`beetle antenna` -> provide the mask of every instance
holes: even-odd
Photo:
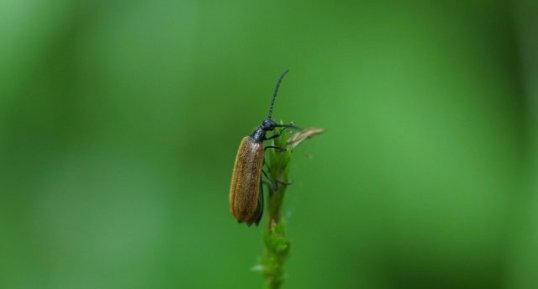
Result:
[[[271,102],[269,109],[268,117],[266,118],[270,119],[272,118],[272,114],[273,108],[278,91],[281,83],[285,75],[288,73],[289,69],[287,69],[283,71],[278,80],[276,84]]]

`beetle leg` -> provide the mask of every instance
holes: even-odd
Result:
[[[276,191],[278,188],[278,182],[273,180],[268,174],[265,170],[262,169],[262,174],[265,176],[266,180],[262,180],[262,183],[270,187],[271,191]]]
[[[274,127],[290,128],[291,129],[302,130],[301,128],[297,126],[292,123],[288,124],[275,124]]]
[[[287,186],[291,185],[293,183],[291,182],[287,182],[276,179],[272,179],[265,170],[262,170],[263,175],[264,175],[267,180],[262,180],[262,183],[270,187],[272,191],[276,191],[278,190],[280,185]]]
[[[268,137],[265,138],[264,141],[273,139],[278,137],[282,134],[280,133],[276,133],[278,134],[273,134],[272,136]]]
[[[275,180],[275,182],[281,185],[288,186],[292,184],[292,182],[287,182],[279,180]]]
[[[271,188],[273,191],[277,191],[278,190],[280,186],[288,186],[292,184],[292,182],[287,182],[276,179],[275,180],[271,180],[271,182],[267,182],[267,184],[271,186]]]
[[[270,177],[269,177],[267,172],[266,171],[262,169],[263,170],[261,170],[263,175],[268,179],[270,179]]]
[[[278,184],[276,182],[266,181],[268,180],[263,180],[262,183],[263,184],[267,185],[272,191],[276,191],[278,187],[277,188]]]
[[[269,145],[271,146],[266,146],[265,145],[264,150],[271,148],[279,150],[277,151],[283,152],[287,151],[287,149],[282,147],[275,146]]]

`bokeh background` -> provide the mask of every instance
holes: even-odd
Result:
[[[304,144],[295,152],[292,167],[293,186],[288,191],[285,212],[292,249],[285,288],[358,288],[381,289],[414,288],[538,288],[538,199],[536,162],[538,75],[538,6],[535,0],[507,1],[180,1],[0,0],[0,289],[148,288],[261,288],[263,278],[250,270],[262,252],[261,229],[237,224],[228,210],[228,191],[232,165],[240,139],[253,130],[265,115],[275,81],[283,68],[290,68],[275,107],[275,117],[307,127],[325,127],[327,133]]]

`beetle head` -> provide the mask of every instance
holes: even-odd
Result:
[[[266,131],[269,131],[274,129],[277,125],[277,123],[271,119],[269,118],[265,118],[260,127],[261,128]]]
[[[274,130],[277,126],[278,128],[278,123],[269,118],[266,118],[260,125],[260,126],[255,129],[251,136],[255,141],[260,142],[264,141],[265,140],[266,132],[269,131]]]

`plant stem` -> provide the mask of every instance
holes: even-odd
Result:
[[[285,278],[285,272],[283,268],[284,263],[288,256],[290,247],[290,243],[285,234],[285,223],[281,215],[281,209],[288,181],[288,175],[291,152],[290,150],[283,151],[275,150],[268,151],[268,174],[270,178],[271,185],[267,186],[267,193],[266,197],[267,203],[268,218],[267,225],[264,230],[264,239],[265,251],[263,256],[259,261],[259,267],[265,279],[265,289],[279,289]],[[273,140],[273,145],[280,147],[286,148],[289,136],[283,131],[281,136]]]
[[[306,129],[291,136],[284,130],[281,131],[281,136],[273,139],[273,146],[287,149],[284,151],[273,149],[268,152],[267,158],[269,181],[271,184],[267,186],[267,195],[265,196],[267,201],[268,221],[263,234],[265,249],[264,255],[260,258],[255,270],[260,271],[263,275],[265,279],[264,289],[276,289],[280,288],[286,276],[283,266],[290,252],[290,242],[287,238],[285,232],[285,221],[281,214],[282,205],[285,193],[289,183],[288,174],[292,151],[303,141],[324,131],[323,129],[313,128]]]

